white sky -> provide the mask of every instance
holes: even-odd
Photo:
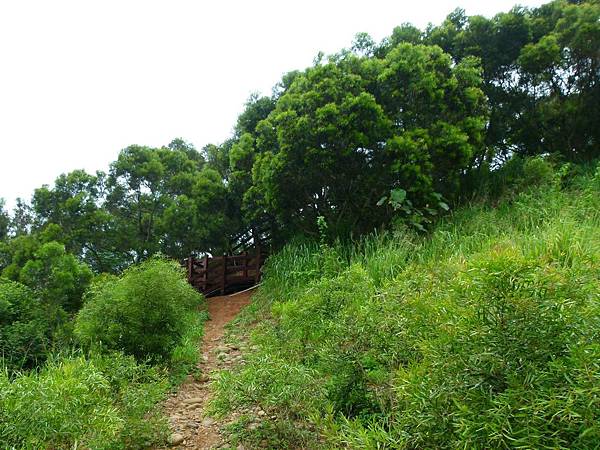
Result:
[[[390,34],[393,28],[403,22],[410,22],[422,28],[429,22],[438,24],[458,5],[469,13],[489,16],[510,9],[517,0],[422,0],[418,1],[352,0],[256,1],[128,0],[0,0],[0,194],[11,207],[17,195],[29,200],[35,188],[52,182],[59,174],[80,168],[90,171],[106,170],[121,149],[131,144],[162,146],[179,136],[191,142],[199,149],[208,143],[220,143],[228,137],[245,101],[253,90],[268,94],[284,72],[309,66],[319,50],[329,54],[349,46],[356,32],[366,31],[377,41]],[[521,5],[538,6],[545,1],[521,0]]]

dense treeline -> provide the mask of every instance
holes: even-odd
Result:
[[[271,220],[282,237],[316,232],[316,216],[326,217],[333,235],[358,234],[398,217],[420,228],[441,210],[478,189],[478,179],[514,155],[553,155],[568,161],[586,160],[598,155],[600,92],[599,82],[600,7],[596,1],[572,2],[556,1],[535,9],[517,8],[489,19],[479,16],[467,17],[461,9],[453,12],[442,25],[420,30],[406,23],[396,28],[390,37],[376,45],[368,35],[359,34],[352,48],[326,58],[318,58],[313,68],[285,75],[270,97],[252,98],[241,117],[234,138],[217,149],[230,163],[228,180],[241,192],[241,210],[247,223],[266,217]]]
[[[238,119],[232,136],[221,144],[209,144],[199,150],[179,137],[160,149],[133,144],[122,150],[107,172],[91,174],[78,170],[58,176],[53,185],[37,188],[30,201],[19,200],[10,213],[0,198],[0,356],[4,370],[0,372],[0,387],[10,401],[0,412],[0,436],[18,445],[57,446],[91,438],[65,432],[63,441],[36,441],[35,429],[26,429],[28,402],[20,393],[19,382],[38,390],[64,377],[84,391],[93,378],[107,388],[116,379],[124,389],[113,391],[110,403],[102,403],[104,394],[94,397],[98,407],[120,412],[97,434],[115,442],[152,440],[144,430],[125,439],[118,423],[128,422],[137,428],[152,402],[137,407],[127,403],[128,389],[152,392],[147,398],[158,400],[166,382],[161,371],[188,367],[197,356],[188,337],[200,333],[199,319],[191,313],[201,299],[186,285],[176,265],[152,257],[158,253],[177,260],[196,252],[229,252],[236,236],[268,228],[274,248],[280,248],[297,235],[346,242],[377,229],[410,229],[417,234],[432,230],[435,219],[475,196],[499,198],[509,187],[502,174],[531,185],[552,175],[551,162],[566,174],[600,154],[600,3],[596,0],[573,1],[556,0],[537,8],[516,7],[492,18],[466,15],[461,9],[452,12],[442,24],[421,30],[407,23],[396,27],[390,36],[377,44],[367,34],[359,33],[351,47],[329,56],[319,54],[310,68],[285,74],[269,96],[251,95]],[[152,333],[149,326],[139,326],[149,300],[165,315],[148,318],[166,333]],[[75,431],[85,425],[87,410],[80,410]],[[80,379],[77,370],[91,375]],[[113,351],[116,365],[108,364]],[[69,408],[56,404],[57,412]]]
[[[454,10],[442,24],[421,30],[405,23],[379,44],[365,34],[358,34],[351,48],[327,57],[319,55],[311,68],[285,74],[269,96],[251,96],[238,120],[233,137],[219,145],[209,144],[200,151],[179,138],[161,149],[133,145],[123,150],[107,174],[90,175],[79,170],[59,177],[54,185],[37,189],[30,204],[19,202],[10,222],[6,212],[0,213],[0,237],[31,236],[47,232],[97,272],[116,272],[157,252],[181,259],[194,251],[227,252],[230,237],[259,224],[268,224],[278,244],[296,234],[316,234],[316,217],[325,217],[334,236],[359,235],[397,219],[422,229],[441,212],[478,189],[481,178],[514,155],[552,155],[566,161],[588,160],[598,155],[600,120],[600,31],[598,1],[555,1],[534,9],[518,7],[494,17],[466,16],[463,10]],[[36,246],[23,238],[0,248],[0,270],[27,258]]]

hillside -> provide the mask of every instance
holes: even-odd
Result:
[[[600,435],[600,0],[553,0],[535,7],[517,6],[488,18],[456,8],[443,22],[422,28],[401,21],[379,42],[362,32],[335,54],[318,53],[310,66],[283,73],[268,95],[250,94],[228,137],[218,143],[191,143],[178,136],[167,145],[126,142],[104,171],[73,170],[40,187],[8,211],[0,191],[0,449],[145,449],[169,445],[257,448],[599,448]],[[237,311],[215,310],[218,300],[207,301],[196,288],[211,286],[225,292],[232,278],[238,285],[264,280],[227,335],[220,334]],[[233,98],[232,84],[214,63],[227,88],[209,87],[226,104]],[[169,86],[162,85],[143,95],[149,104]],[[19,177],[32,177],[31,166],[9,168]],[[60,162],[65,156],[57,148],[39,148]],[[139,105],[113,105],[111,109],[134,112]],[[151,55],[156,47],[140,38],[140,43]],[[290,11],[276,8],[285,25]],[[270,255],[261,275],[262,253]],[[97,124],[106,136],[117,131]],[[213,46],[222,57],[241,62]],[[26,153],[19,146],[6,154]]]
[[[479,201],[452,213],[426,238],[404,229],[383,235],[373,235],[351,245],[291,244],[269,260],[264,281],[254,305],[238,322],[238,333],[257,321],[251,338],[252,350],[241,369],[221,374],[214,410],[221,413],[256,406],[268,413],[258,429],[232,428],[233,436],[253,448],[267,440],[271,448],[297,447],[314,448],[596,448],[600,435],[600,165],[580,176],[566,170],[540,178],[521,192],[509,189],[493,208]]]

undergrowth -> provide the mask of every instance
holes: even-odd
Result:
[[[203,299],[186,281],[178,264],[155,258],[127,271],[120,277],[104,277],[89,290],[83,312],[77,317],[75,329],[82,342],[82,348],[50,356],[48,362],[39,369],[22,372],[9,371],[9,365],[0,370],[0,448],[21,449],[138,449],[164,445],[168,434],[168,423],[158,407],[168,392],[194,371],[199,357],[198,344],[201,340],[206,313],[197,310]]]
[[[600,167],[588,167],[571,176],[569,170],[548,171],[535,161],[527,189],[508,186],[492,208],[489,201],[476,202],[457,211],[438,224],[428,237],[406,230],[372,236],[352,244],[293,243],[269,259],[260,291],[239,323],[257,322],[246,364],[234,372],[222,372],[217,381],[217,395],[211,406],[216,414],[256,406],[267,412],[269,425],[244,434],[246,442],[256,442],[256,433],[272,447],[412,448],[595,448],[600,440]]]
[[[103,449],[126,448],[142,448],[165,437],[167,430],[166,422],[155,409],[169,385],[166,374],[159,369],[137,363],[133,358],[116,353],[89,357],[56,358],[39,371],[21,375],[11,381],[6,373],[0,374],[0,393],[1,397],[0,418],[0,440],[5,448],[33,449],[48,448],[86,448]]]

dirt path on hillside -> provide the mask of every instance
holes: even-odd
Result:
[[[171,440],[171,448],[184,449],[211,449],[219,447],[222,443],[218,423],[204,414],[206,406],[211,397],[210,382],[214,372],[236,363],[242,357],[237,347],[224,345],[224,328],[239,312],[243,307],[249,304],[252,291],[248,291],[229,296],[215,297],[207,300],[210,320],[206,322],[201,351],[202,355],[200,362],[201,377],[197,380],[191,376],[181,385],[178,391],[165,402],[165,413],[168,415],[172,433]]]

